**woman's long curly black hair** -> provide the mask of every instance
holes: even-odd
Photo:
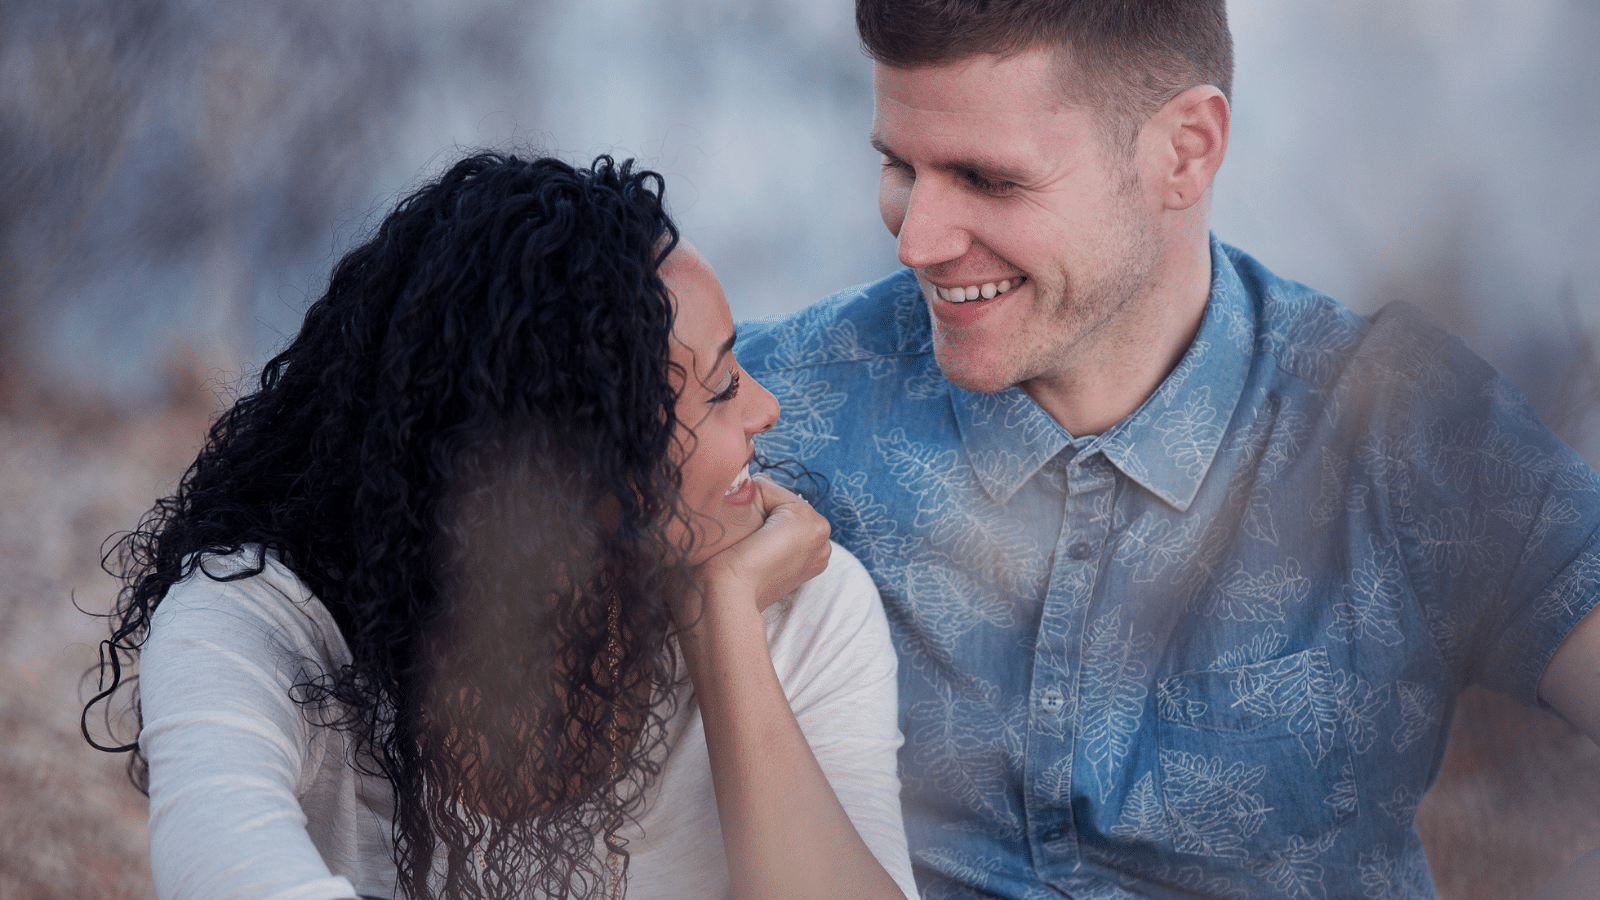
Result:
[[[657,271],[679,237],[663,206],[661,176],[602,156],[587,170],[553,160],[483,154],[470,157],[402,201],[369,240],[342,258],[291,345],[265,365],[258,389],[221,415],[177,489],[114,545],[105,566],[124,581],[100,660],[101,691],[84,708],[85,736],[102,749],[131,752],[130,769],[142,789],[149,774],[136,742],[107,748],[89,736],[89,714],[119,696],[138,709],[133,666],[161,599],[208,554],[272,553],[328,607],[353,655],[350,665],[297,684],[294,696],[312,721],[351,732],[361,765],[386,777],[395,788],[395,859],[405,896],[593,895],[605,880],[597,838],[627,859],[614,833],[634,812],[670,712],[661,705],[674,679],[669,600],[689,584],[685,555],[665,538],[666,522],[685,519],[678,488],[671,298]]]

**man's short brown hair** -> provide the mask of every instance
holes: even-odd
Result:
[[[1233,58],[1224,0],[856,0],[856,22],[864,48],[876,62],[900,69],[946,64],[981,54],[1007,55],[1037,49],[1064,50],[1069,65],[1063,83],[1065,97],[1073,103],[1098,109],[1113,145],[1129,149],[1144,121],[1174,96],[1195,85],[1212,84],[1230,96]]]

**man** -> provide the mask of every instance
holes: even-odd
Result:
[[[901,658],[903,800],[919,883],[927,897],[1433,897],[1413,812],[1437,770],[1456,693],[1473,682],[1552,706],[1595,736],[1600,620],[1583,618],[1600,596],[1600,477],[1538,422],[1517,390],[1462,345],[1397,309],[1366,320],[1312,290],[1280,279],[1209,235],[1207,193],[1228,145],[1231,44],[1222,0],[857,0],[857,25],[876,66],[872,144],[883,154],[880,207],[906,269],[786,318],[747,325],[738,355],[784,406],[763,453],[801,461],[829,482],[816,504],[880,585]],[[1588,895],[1580,867],[1565,874],[1572,895]]]

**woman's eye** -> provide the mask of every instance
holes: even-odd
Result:
[[[710,401],[712,403],[721,403],[734,399],[737,395],[740,384],[740,379],[738,373],[731,373],[726,387],[713,396]]]

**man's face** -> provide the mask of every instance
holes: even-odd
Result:
[[[1019,383],[1028,391],[1064,387],[1140,339],[1161,258],[1153,207],[1142,188],[1134,152],[1115,159],[1102,144],[1093,111],[1063,104],[1053,55],[1040,49],[1005,58],[984,55],[941,66],[909,69],[876,66],[873,143],[884,155],[879,201],[884,222],[897,238],[899,260],[915,270],[931,311],[936,357],[947,378],[965,389],[989,393]]]

